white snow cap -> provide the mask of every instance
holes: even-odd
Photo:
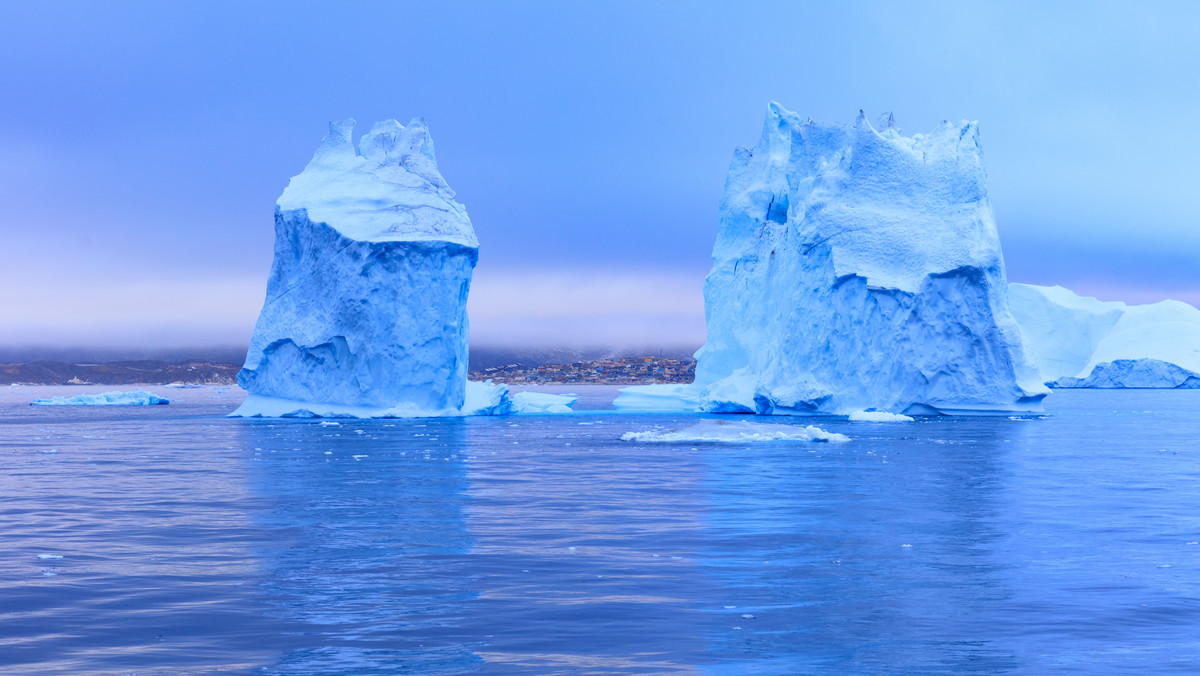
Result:
[[[477,248],[478,243],[464,207],[454,199],[454,193],[438,171],[431,137],[423,119],[417,117],[406,126],[393,119],[376,123],[369,133],[362,135],[356,152],[351,138],[356,121],[349,119],[330,123],[329,131],[306,168],[292,179],[277,202],[278,208],[284,211],[306,209],[311,220],[328,224],[346,237],[362,241],[446,241]]]

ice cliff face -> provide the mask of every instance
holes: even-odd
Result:
[[[1046,391],[1023,356],[1019,331],[1007,307],[1007,289],[1000,247],[986,188],[976,123],[942,124],[930,134],[902,137],[888,115],[876,129],[861,116],[853,126],[815,124],[771,103],[758,146],[734,153],[721,204],[713,267],[704,284],[708,342],[697,354],[697,376],[691,392],[703,410],[722,412],[791,413],[847,413],[864,409],[916,413],[1038,410]]]
[[[1131,306],[1121,302],[1106,302],[1078,295],[1060,286],[1046,287],[1013,283],[1009,287],[1012,310],[1022,331],[1027,351],[1042,380],[1063,387],[1126,388],[1157,388],[1196,387],[1188,381],[1200,377],[1200,310],[1185,303],[1170,300],[1152,304]]]
[[[238,383],[250,394],[236,415],[451,415],[460,413],[464,403],[468,349],[466,302],[479,247],[465,210],[437,170],[432,141],[423,120],[413,120],[407,127],[393,120],[378,123],[360,139],[357,152],[351,140],[354,120],[334,123],[309,164],[284,190],[275,210],[275,251],[265,300]]]

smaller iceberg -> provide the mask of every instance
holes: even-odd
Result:
[[[83,394],[70,397],[57,396],[48,398],[39,398],[32,401],[31,405],[45,406],[50,405],[97,406],[168,405],[169,400],[144,390],[135,391],[114,391],[96,394]]]
[[[511,396],[512,402],[512,411],[517,414],[528,415],[569,414],[575,412],[569,407],[576,402],[577,397],[573,395],[559,395],[535,392],[520,392]]]
[[[1060,286],[1048,287],[1013,283],[1009,285],[1010,306],[1022,333],[1027,352],[1041,379],[1055,387],[1072,388],[1195,388],[1196,379],[1200,379],[1200,309],[1173,299],[1145,305],[1128,305],[1122,302],[1108,302],[1078,295]]]
[[[1138,359],[1134,360],[1118,360],[1097,364],[1085,378],[1065,376],[1049,383],[1053,388],[1127,389],[1200,389],[1200,373],[1188,370],[1171,363],[1155,359]]]
[[[685,427],[672,430],[651,430],[639,432],[627,432],[620,437],[626,441],[669,443],[688,442],[743,443],[752,442],[849,442],[850,438],[842,434],[828,432],[815,426],[800,426],[706,419]]]
[[[700,410],[700,400],[695,388],[690,384],[650,384],[623,388],[619,390],[619,396],[612,402],[615,409],[627,412],[694,412]]]

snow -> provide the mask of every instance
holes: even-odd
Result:
[[[1048,287],[1013,283],[1009,286],[1012,310],[1021,328],[1028,351],[1041,379],[1062,387],[1150,387],[1175,388],[1200,372],[1200,310],[1185,303],[1169,300],[1147,305],[1130,305],[1120,302],[1106,302],[1078,295],[1060,286]]]
[[[170,400],[141,389],[135,391],[113,391],[95,394],[82,394],[70,397],[56,396],[48,398],[40,398],[32,400],[31,405],[70,405],[85,406],[142,405],[168,405]]]
[[[354,120],[334,123],[309,164],[286,187],[275,208],[275,253],[264,302],[238,383],[250,394],[234,416],[402,417],[461,415],[467,402],[468,324],[465,306],[479,247],[467,214],[437,170],[432,141],[423,120],[415,120],[406,127],[391,119],[377,124],[360,139],[357,152],[351,142]],[[470,414],[498,412],[506,405],[503,393],[478,391],[491,405],[469,404]]]
[[[769,414],[841,414],[870,409],[895,413],[974,413],[1039,411],[1047,390],[1023,354],[1020,329],[1009,310],[1003,259],[987,191],[976,122],[943,123],[928,134],[903,137],[888,115],[876,129],[861,115],[854,126],[813,123],[771,103],[757,147],[735,151],[721,203],[713,267],[704,284],[708,342],[699,352],[695,383],[673,389],[625,388],[614,406],[626,410],[691,410]]]
[[[814,426],[798,426],[749,422],[705,419],[683,428],[672,430],[651,430],[639,432],[629,432],[622,435],[622,440],[644,442],[706,442],[729,443],[762,442],[848,442],[850,437],[837,433],[831,433]]]
[[[848,416],[849,421],[862,422],[911,422],[915,419],[909,416],[881,411],[853,411]]]
[[[525,415],[570,414],[574,412],[570,407],[575,403],[577,397],[573,395],[558,395],[546,393],[530,392],[520,392],[512,395],[512,408],[515,413]]]

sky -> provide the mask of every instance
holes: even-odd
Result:
[[[698,346],[704,339],[702,287],[717,226],[717,207],[733,149],[756,143],[768,101],[821,121],[852,123],[860,108],[872,119],[890,110],[904,134],[929,131],[941,120],[979,120],[989,185],[1010,281],[1063,285],[1087,296],[1141,303],[1173,298],[1200,305],[1200,211],[1196,207],[1200,149],[1200,53],[1196,39],[1200,3],[1006,2],[383,2],[48,2],[0,5],[0,345],[180,346],[247,343],[262,301],[272,254],[274,201],[310,158],[331,120],[355,117],[361,134],[377,119],[425,117],[434,139],[440,170],[467,208],[481,245],[469,306],[473,345]]]

